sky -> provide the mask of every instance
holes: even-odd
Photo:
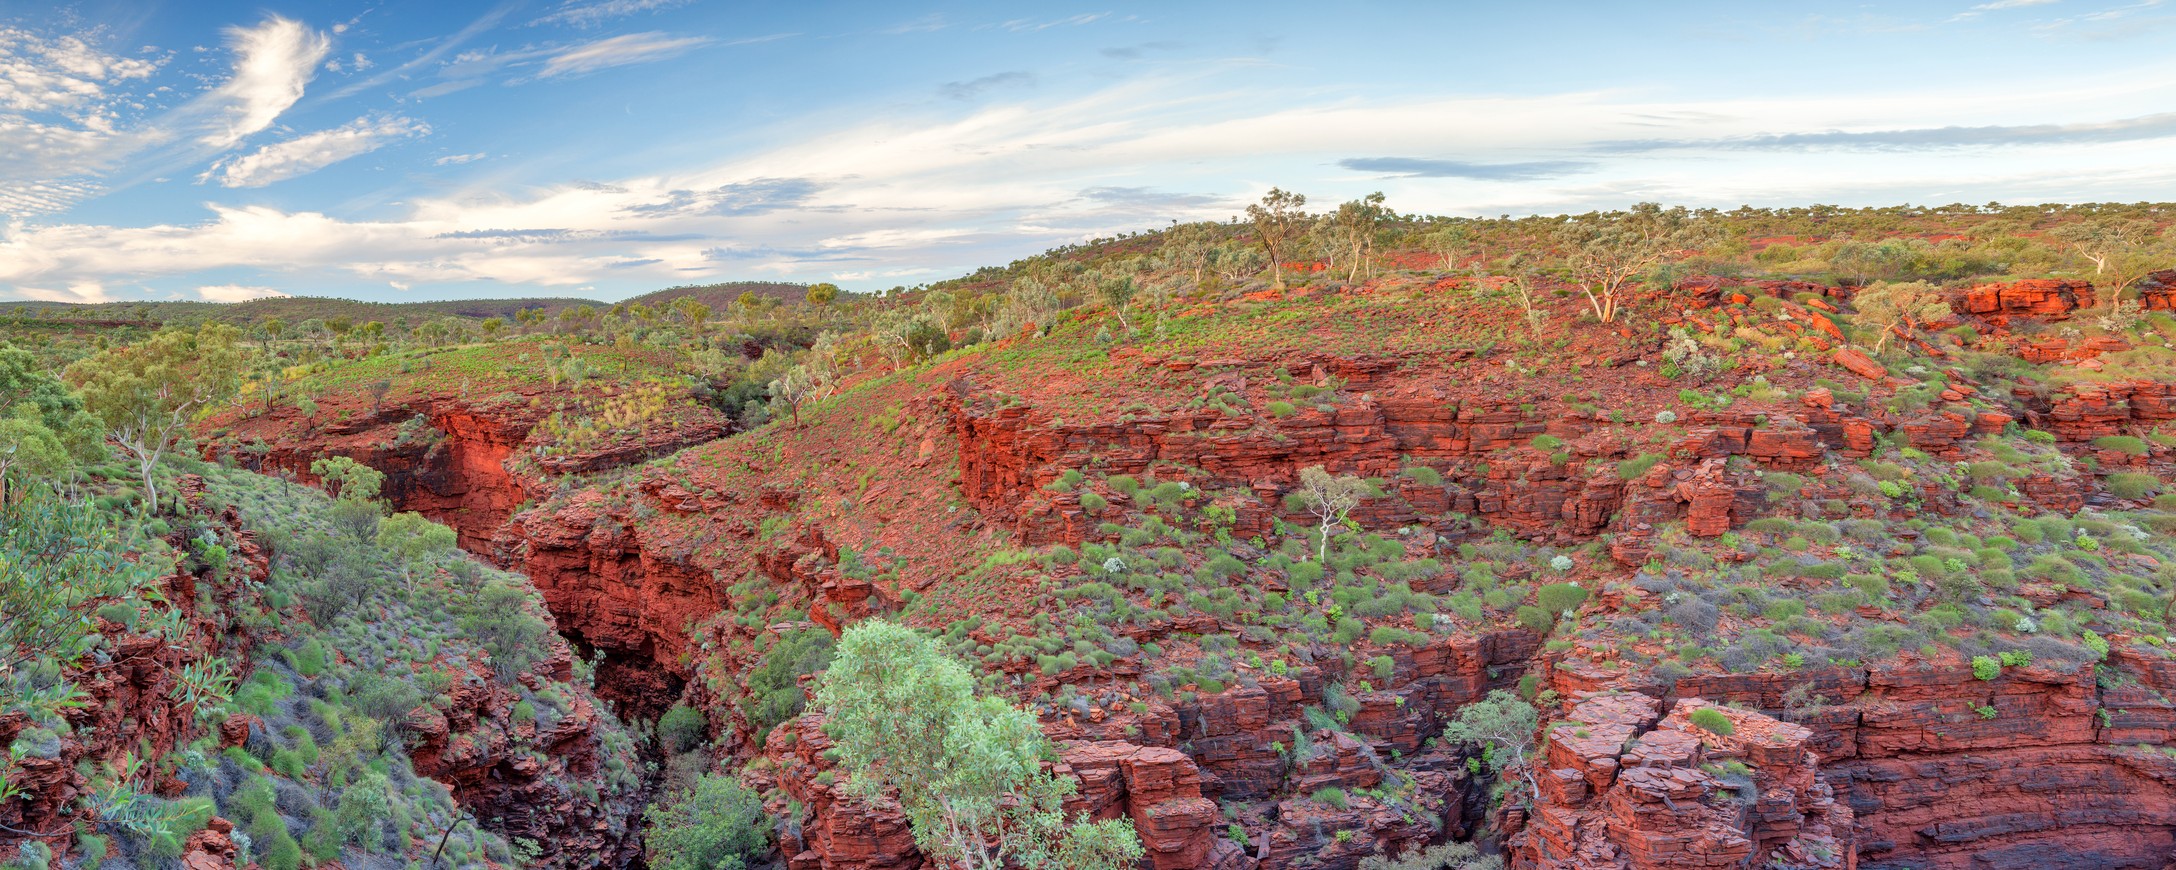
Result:
[[[831,282],[862,292],[939,280],[1100,236],[1235,215],[1272,186],[1298,191],[1319,208],[1381,190],[1398,212],[1465,216],[1581,212],[1647,201],[1710,207],[2176,200],[2176,0],[2012,0],[1887,3],[1720,2],[960,3],[666,0],[98,1],[51,3],[0,0],[0,300],[240,300],[279,293],[392,301],[532,295],[619,299],[673,285],[740,280]]]

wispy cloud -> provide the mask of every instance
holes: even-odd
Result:
[[[941,95],[954,100],[971,100],[990,90],[1003,87],[1032,85],[1035,79],[1031,73],[1024,71],[1006,71],[969,80],[944,83],[939,89]]]
[[[623,35],[580,45],[553,54],[545,63],[538,77],[549,78],[585,74],[605,69],[667,59],[712,42],[708,37],[673,37],[662,33],[650,32]]]
[[[433,165],[444,166],[464,164],[487,158],[488,154],[480,152],[441,156],[433,160]]]
[[[557,9],[530,22],[531,26],[556,24],[581,28],[593,27],[609,20],[645,12],[654,12],[686,5],[689,0],[564,0]]]
[[[783,40],[804,35],[799,32],[783,32],[758,36],[741,38],[726,41],[720,44],[726,46],[739,46],[760,44]]]
[[[420,54],[390,68],[382,67],[376,75],[352,81],[326,96],[331,99],[344,98],[383,86],[397,80],[407,80],[441,63],[443,58],[471,40],[494,29],[508,16],[519,8],[521,0],[505,0],[471,21],[458,31],[437,41]]]
[[[238,57],[233,77],[210,93],[209,100],[221,106],[221,128],[206,134],[201,141],[219,148],[231,147],[270,126],[280,115],[302,98],[306,86],[331,48],[329,37],[288,18],[273,16],[254,28],[228,28],[228,43]]]
[[[1816,95],[1666,100],[1615,90],[1358,99],[1334,92],[1263,89],[1253,71],[1159,69],[1090,92],[981,104],[922,99],[851,114],[816,106],[720,145],[719,156],[589,181],[509,180],[511,173],[467,173],[461,188],[425,187],[361,218],[304,208],[211,206],[201,217],[151,225],[11,224],[0,233],[0,294],[65,293],[77,286],[125,295],[128,284],[283,286],[306,274],[316,287],[401,285],[439,294],[481,283],[620,290],[728,276],[886,282],[958,273],[1058,244],[1179,220],[1222,219],[1275,183],[1326,204],[1381,188],[1399,209],[1463,214],[1586,211],[1653,199],[1699,205],[1924,201],[2164,197],[2176,189],[2176,168],[2155,159],[2165,115],[2133,115],[2128,106],[2176,106],[2176,76],[2130,67],[2118,75],[2051,70],[2044,85],[2024,90],[1886,83]],[[495,77],[536,74],[567,46],[544,44],[484,61]],[[423,167],[467,155],[410,149]]]
[[[285,297],[289,294],[274,288],[233,284],[198,286],[195,290],[195,294],[204,301],[231,303],[247,301],[260,298]]]
[[[1151,41],[1133,45],[1108,47],[1101,49],[1099,53],[1106,57],[1119,60],[1138,60],[1151,51],[1172,51],[1183,47],[1180,43],[1168,41]]]
[[[378,149],[399,140],[427,135],[430,131],[428,124],[405,117],[380,116],[360,118],[341,127],[312,133],[264,146],[254,152],[215,163],[200,176],[200,180],[215,180],[222,186],[230,188],[257,188],[304,175],[334,164]]]
[[[24,112],[88,109],[91,114],[100,114],[109,87],[127,80],[149,78],[161,65],[157,59],[123,57],[104,51],[73,35],[48,39],[29,31],[11,27],[0,27],[0,109]]]
[[[736,216],[763,214],[786,209],[804,208],[824,186],[811,178],[758,178],[724,185],[704,191],[673,190],[660,202],[632,206],[628,210],[632,214],[653,215],[666,214]]]
[[[510,71],[522,71],[506,79],[509,84],[577,76],[606,69],[668,59],[715,42],[707,37],[679,37],[649,31],[566,45],[545,44],[506,51],[493,49],[462,52],[444,63],[437,71],[442,81],[412,92],[415,97],[433,97],[479,85]]]
[[[0,212],[20,217],[58,212],[91,196],[122,189],[165,172],[191,169],[270,127],[298,101],[331,47],[329,37],[289,18],[271,16],[253,27],[230,27],[224,32],[232,57],[231,74],[177,106],[161,111],[151,108],[171,86],[152,87],[153,61],[116,56],[75,35],[47,40],[17,29],[0,30],[0,35],[0,151]]]
[[[125,57],[78,35],[49,36],[17,27],[0,27],[0,156],[0,215],[33,216],[61,211],[102,189],[95,177],[131,148],[137,138],[125,128],[125,117],[140,105],[131,90],[142,86],[163,64],[164,56]]]
[[[1157,208],[1178,208],[1191,209],[1226,202],[1226,198],[1209,195],[1170,193],[1143,186],[1100,186],[1083,189],[1079,193],[1080,198],[1100,204],[1123,206],[1145,206]]]
[[[2013,9],[2049,5],[2060,2],[2062,0],[1995,0],[1976,5],[1951,17],[1949,21],[1954,23],[1976,18],[1986,13]]]
[[[1671,140],[1661,139],[1627,140],[1598,143],[1599,150],[1623,153],[1691,149],[1752,150],[1780,150],[1826,148],[1909,150],[1968,147],[2126,142],[2176,137],[2176,111],[2095,123],[1931,127],[1861,131],[1824,131],[1766,134],[1729,138]]]
[[[1352,158],[1339,161],[1338,165],[1346,169],[1395,177],[1430,178],[1454,178],[1499,181],[1526,181],[1557,177],[1591,170],[1595,164],[1583,161],[1542,161],[1499,163],[1481,163],[1441,159],[1380,157],[1376,158]]]
[[[930,13],[920,17],[883,28],[879,32],[888,35],[900,35],[914,33],[928,33],[943,30],[951,26],[941,13]]]
[[[1027,18],[1008,20],[996,26],[1011,32],[1035,32],[1054,28],[1086,25],[1108,17],[1110,13],[1079,14],[1056,19],[1042,20]]]

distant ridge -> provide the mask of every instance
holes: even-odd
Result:
[[[809,284],[743,281],[667,288],[613,303],[574,297],[531,297],[386,303],[330,297],[296,296],[270,297],[232,303],[135,301],[99,303],[78,303],[24,300],[0,303],[0,317],[25,308],[43,317],[104,321],[214,320],[233,323],[251,323],[274,317],[292,324],[311,319],[345,318],[358,323],[371,321],[420,323],[438,317],[486,318],[497,317],[509,319],[522,310],[540,310],[548,316],[582,304],[605,311],[618,304],[662,307],[681,297],[692,297],[719,311],[732,304],[745,292],[789,305],[803,301]]]

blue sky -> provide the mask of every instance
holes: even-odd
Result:
[[[728,3],[694,0],[25,2],[0,0],[0,300],[240,299],[280,293],[400,300],[535,294],[615,299],[675,284],[741,279],[831,281],[862,291],[938,279],[1099,235],[1234,214],[1274,184],[1326,205],[1381,189],[1401,212],[1482,215],[1582,211],[1648,200],[1711,206],[2176,200],[2176,3],[2169,0],[2011,0],[1859,4],[1765,3]]]

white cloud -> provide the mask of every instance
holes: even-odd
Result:
[[[112,297],[101,283],[82,282],[58,288],[19,287],[12,289],[13,298],[26,300],[91,304],[113,301]]]
[[[214,179],[227,188],[249,188],[262,187],[309,173],[341,161],[370,152],[398,140],[426,135],[431,131],[427,124],[405,117],[382,116],[361,118],[337,128],[312,133],[264,146],[252,153],[217,162],[200,177],[200,181]]]
[[[322,286],[412,286],[420,293],[475,282],[548,288],[658,286],[732,276],[893,278],[953,274],[1057,244],[1184,219],[1224,219],[1272,184],[1297,189],[1324,206],[1380,188],[1401,211],[1466,214],[1584,211],[1651,199],[1717,206],[1803,202],[2130,200],[2176,196],[2176,169],[2161,158],[2167,137],[2066,141],[1917,138],[1911,146],[1852,146],[1849,134],[2030,124],[2087,125],[2136,116],[2139,106],[2176,105],[2176,76],[2132,68],[2119,77],[2072,76],[2024,89],[1961,84],[1784,98],[1666,101],[1616,91],[1362,101],[1253,90],[1242,79],[1146,77],[1072,99],[966,107],[939,101],[905,114],[791,118],[747,137],[770,146],[676,172],[516,190],[479,187],[405,200],[404,212],[352,221],[308,211],[214,206],[208,220],[140,227],[12,225],[0,234],[0,286],[59,286],[120,280],[184,280],[210,270],[252,285],[281,286],[279,275],[308,275]],[[1382,170],[1379,166],[1543,166],[1555,162],[1578,171],[1495,174]],[[1845,130],[1845,143],[1787,149],[1728,146],[1778,134],[1822,135]],[[1634,152],[1620,146],[1631,140],[1665,144]]]
[[[726,46],[740,46],[761,44],[801,36],[800,32],[782,32],[759,36],[740,38],[721,43]]]
[[[685,5],[689,0],[565,0],[558,9],[531,22],[531,25],[557,24],[578,27],[591,27],[610,19],[644,12],[659,11]]]
[[[89,176],[104,170],[136,139],[119,127],[124,114],[135,110],[129,89],[152,77],[164,59],[122,57],[98,47],[92,34],[49,37],[16,27],[0,27],[0,156],[0,215],[29,216],[58,212],[100,189]]]
[[[668,59],[714,41],[706,37],[676,37],[656,32],[644,32],[567,45],[546,44],[505,51],[494,49],[463,51],[444,63],[438,71],[441,82],[415,90],[411,96],[427,98],[475,87],[506,71],[536,69],[534,73],[507,78],[507,84],[519,84],[541,79],[563,78],[610,68]]]
[[[610,68],[667,59],[712,41],[706,37],[671,37],[661,33],[650,32],[623,35],[580,45],[553,54],[538,75],[547,78],[584,74]]]
[[[330,50],[330,38],[291,19],[273,15],[255,28],[228,28],[228,44],[237,56],[234,75],[208,96],[219,108],[220,128],[202,136],[203,143],[221,148],[232,147],[254,133],[264,130],[302,97],[306,86]]]
[[[1016,19],[1003,22],[997,26],[1012,32],[1037,32],[1057,27],[1065,27],[1086,25],[1107,17],[1110,13],[1094,13],[1092,14],[1079,14],[1059,19],[1039,21],[1034,19]]]
[[[233,284],[199,286],[195,290],[196,295],[206,301],[228,303],[242,302],[260,298],[275,297],[285,297],[290,295],[274,288]]]
[[[93,107],[104,98],[108,87],[127,80],[149,78],[160,66],[156,60],[122,57],[100,50],[74,34],[49,40],[29,31],[11,27],[0,27],[0,109],[24,112],[39,112]]]
[[[439,157],[433,160],[433,164],[438,166],[461,165],[486,158],[488,154],[481,152],[470,153],[458,154]]]

